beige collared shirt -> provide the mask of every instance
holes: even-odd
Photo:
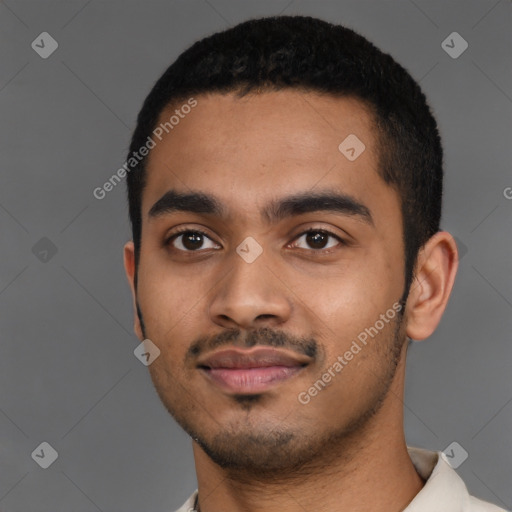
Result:
[[[426,481],[424,486],[403,512],[506,512],[504,509],[470,496],[464,482],[450,465],[442,452],[434,452],[408,446],[408,451],[412,461],[419,475]],[[177,512],[193,512],[198,491],[196,491]]]

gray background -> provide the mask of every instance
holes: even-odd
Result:
[[[190,442],[160,404],[146,369],[132,353],[139,342],[132,331],[131,299],[122,264],[122,246],[130,237],[123,182],[102,200],[94,199],[92,190],[101,185],[123,164],[136,115],[152,84],[179,53],[197,39],[251,17],[275,14],[308,14],[350,26],[393,55],[421,83],[438,118],[446,152],[446,189],[443,226],[457,237],[463,254],[454,292],[443,321],[432,339],[412,345],[409,357],[405,413],[408,444],[442,450],[456,440],[470,455],[458,469],[472,493],[508,508],[512,508],[512,396],[511,371],[512,293],[510,269],[512,204],[503,191],[512,186],[510,137],[512,132],[511,1],[243,1],[33,1],[9,0],[0,2],[0,143],[1,165],[0,210],[0,511],[171,511],[181,505],[196,486]],[[48,469],[41,469],[30,455],[43,440],[51,444],[60,456]],[[458,59],[452,59],[440,45],[453,30],[461,34],[470,46]],[[60,44],[56,52],[44,60],[30,46],[44,30]],[[51,241],[58,251],[53,256],[47,239]]]

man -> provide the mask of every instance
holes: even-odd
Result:
[[[403,426],[404,377],[408,339],[422,340],[433,333],[445,309],[457,270],[457,248],[450,234],[439,230],[442,188],[442,150],[437,126],[419,86],[401,66],[354,31],[308,17],[278,17],[250,21],[197,42],[177,59],[156,83],[139,114],[130,149],[133,166],[127,177],[133,240],[125,245],[125,268],[134,294],[135,330],[150,354],[160,354],[149,366],[152,381],[165,407],[192,438],[199,490],[179,510],[208,512],[269,511],[496,511],[501,509],[469,496],[466,487],[440,453],[406,447]]]

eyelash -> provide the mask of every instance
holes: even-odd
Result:
[[[204,231],[200,229],[180,228],[164,240],[164,246],[167,247],[172,244],[173,241],[181,235],[187,233],[201,234],[205,237],[209,238],[211,241],[211,237]],[[180,249],[177,249],[173,247],[173,249],[180,252],[195,253],[199,252],[201,250],[193,251],[184,251]]]
[[[172,244],[172,242],[182,234],[189,233],[199,234],[213,241],[209,235],[204,231],[200,229],[181,228],[165,239],[164,246],[167,247]],[[326,235],[335,239],[339,242],[339,245],[348,245],[346,241],[331,231],[321,228],[308,228],[308,229],[298,234],[294,239],[295,241],[301,238],[301,237],[310,233],[318,233]],[[336,249],[336,246],[323,249],[302,249],[315,254],[329,254]],[[180,252],[192,254],[199,253],[201,249],[194,251],[190,250],[186,251],[172,247],[173,249]]]

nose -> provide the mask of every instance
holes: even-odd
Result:
[[[213,322],[225,328],[235,328],[254,329],[264,327],[275,327],[284,323],[290,318],[292,308],[291,293],[283,282],[277,277],[277,273],[271,269],[264,253],[251,263],[234,253],[230,259],[230,270],[215,289],[209,308],[210,317]]]

